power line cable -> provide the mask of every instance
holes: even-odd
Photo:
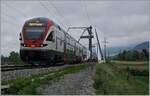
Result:
[[[87,1],[83,0],[85,11],[87,19],[90,25],[91,24],[92,24],[89,14],[88,14],[86,2]]]
[[[52,7],[54,7],[57,12],[60,16],[61,17],[65,20],[67,21],[67,25],[69,22],[69,26],[71,26],[71,25],[70,21],[66,20],[64,14],[63,16],[62,14],[52,1],[48,2],[50,3]]]
[[[86,16],[89,23],[90,24],[94,27],[96,26],[93,24],[93,23],[87,10],[87,5],[85,0],[83,0],[84,2],[83,1],[84,4]],[[94,32],[94,34],[95,34],[95,33]],[[96,40],[96,39],[95,38],[95,40]]]
[[[89,23],[91,25],[94,27],[95,27],[91,19],[87,10],[87,5],[85,0],[83,0],[84,5],[85,9],[86,16]],[[95,40],[97,39],[95,38],[94,38]],[[94,34],[95,34],[95,33],[94,32]]]
[[[98,28],[100,27],[94,24],[93,23],[91,19],[87,10],[87,8],[86,1],[84,0],[85,10],[87,19],[92,26],[96,28],[100,31],[101,31],[101,28]],[[96,34],[98,39],[98,36],[95,32],[95,36]],[[102,52],[100,52],[101,54],[102,56]],[[100,42],[99,43],[100,45]],[[103,56],[102,57],[103,59]]]
[[[10,20],[4,19],[6,18],[2,19],[4,22],[9,24],[9,23],[13,25],[13,26],[16,25],[14,26],[18,25],[17,26],[21,25],[16,22],[20,21],[22,21],[16,17],[12,16],[13,15],[9,15],[5,13],[3,14],[6,14],[2,16],[6,17],[5,16],[9,17]],[[18,20],[19,21],[17,21],[17,20]]]
[[[10,8],[15,10],[17,12],[21,13],[22,15],[23,16],[27,18],[27,15],[25,14],[21,11],[16,8],[5,3],[6,6]]]
[[[85,7],[84,5],[85,9],[85,11],[87,19],[89,22],[89,23],[93,25],[93,27],[95,27],[100,30],[101,28],[100,29],[97,25],[93,24],[92,20],[91,19],[87,10],[87,5],[85,0],[83,0],[84,2]]]
[[[4,12],[5,16],[3,14],[4,18],[6,15],[7,17],[13,19],[11,20],[15,20],[16,23],[16,20],[20,20],[19,21],[21,20],[16,17],[11,15],[9,15],[5,13]]]
[[[88,20],[93,26],[94,27],[98,29],[100,32],[101,30],[102,29],[98,26],[94,24],[93,23],[88,13],[87,8],[86,1],[84,0],[85,8],[86,15],[88,19]]]
[[[17,23],[12,22],[4,19],[1,19],[5,22],[4,23],[12,24],[10,25],[14,25],[17,26],[15,25],[19,26],[19,24]]]
[[[40,5],[45,9],[47,10],[49,14],[53,16],[54,18],[57,17],[53,15],[47,6],[46,6],[40,1],[39,0]],[[65,27],[67,30],[66,26],[64,26],[64,24],[60,22],[63,27]]]

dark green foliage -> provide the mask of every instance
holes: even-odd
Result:
[[[111,58],[106,58],[106,63],[109,63],[107,64],[111,63]]]
[[[2,64],[6,64],[10,63],[17,64],[22,64],[23,63],[19,55],[19,53],[12,51],[8,57],[4,57],[2,54],[1,59]]]
[[[147,51],[147,50],[142,49],[144,50],[142,51],[130,50],[128,51],[124,50],[124,51],[119,53],[115,56],[111,59],[120,60],[134,61],[146,61],[144,60],[148,61],[149,59],[149,55]]]
[[[149,71],[147,70],[141,70],[131,69],[133,70],[129,70],[132,75],[139,76],[149,76]]]
[[[145,49],[142,50],[146,59],[149,59],[149,54],[147,50]]]
[[[5,64],[5,62],[9,62],[10,61],[8,57],[3,57],[5,56],[1,55],[1,64]]]

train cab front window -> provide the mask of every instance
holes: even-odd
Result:
[[[43,33],[45,28],[43,27],[27,27],[25,31],[26,35],[26,38],[29,39],[33,40],[37,39],[42,38]]]
[[[49,41],[53,41],[54,43],[54,31],[51,31],[46,40]]]

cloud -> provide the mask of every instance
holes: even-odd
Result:
[[[35,17],[46,17],[51,19],[57,23],[61,26],[66,30],[69,25],[74,26],[88,26],[93,25],[93,32],[96,27],[99,36],[101,44],[103,44],[102,42],[104,37],[108,37],[107,38],[110,43],[109,42],[109,47],[122,46],[126,46],[132,44],[149,40],[150,24],[150,17],[149,19],[150,13],[149,11],[150,7],[150,1],[41,1],[42,3],[38,1],[2,1],[1,12],[1,48],[2,54],[7,55],[12,51],[16,51],[19,52],[19,48],[20,44],[19,39],[19,33],[21,32],[22,28],[23,25],[26,20]],[[83,32],[80,30],[71,30],[70,33],[74,38],[78,39],[81,36],[79,35]],[[86,40],[81,40],[82,45],[87,45],[88,41]],[[48,10],[44,7],[44,6],[48,6]],[[96,40],[96,39],[92,40],[95,44]],[[87,14],[88,12],[89,18],[88,20]],[[58,13],[58,9],[59,11],[61,13]],[[64,16],[60,16],[60,15],[60,14]],[[56,8],[53,7],[55,6]]]

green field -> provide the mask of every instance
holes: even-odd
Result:
[[[149,64],[149,61],[118,61],[112,60],[114,61],[110,61],[114,64],[114,63],[117,64]]]
[[[149,93],[149,72],[148,68],[141,68],[139,65],[137,69],[137,65],[140,64],[142,63],[132,62],[133,63],[125,61],[123,63],[120,61],[117,62],[120,63],[120,62],[123,64],[110,63],[112,64],[98,64],[96,67],[96,74],[94,79],[95,81],[94,86],[96,90],[96,94],[99,95],[148,95]],[[134,65],[135,67],[134,69],[133,66],[128,70],[125,68],[128,67],[129,63]],[[119,67],[117,66],[124,65],[126,63],[127,64],[126,67]],[[145,63],[144,61],[143,63]],[[148,65],[147,63],[146,65]]]

